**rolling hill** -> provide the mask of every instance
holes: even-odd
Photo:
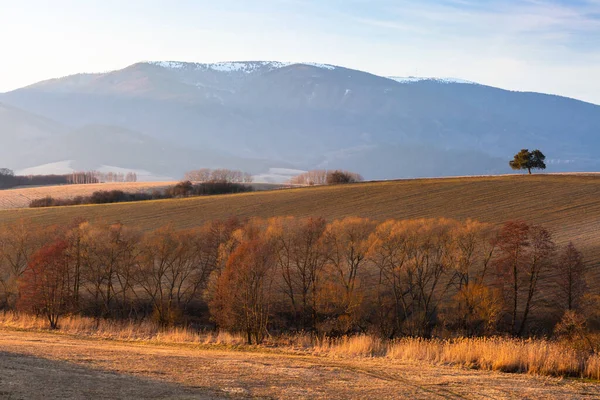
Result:
[[[369,179],[501,173],[508,170],[507,161],[518,150],[525,147],[542,149],[548,157],[549,171],[600,171],[598,128],[600,124],[600,106],[562,97],[533,93],[513,92],[461,80],[390,78],[342,67],[322,64],[254,61],[208,64],[173,62],[141,62],[117,71],[98,74],[81,74],[42,82],[0,95],[0,101],[32,114],[32,118],[47,118],[68,129],[63,136],[49,138],[18,161],[20,168],[67,160],[87,166],[86,161],[112,158],[111,164],[124,168],[142,168],[160,175],[179,176],[187,169],[202,167],[236,167],[258,174],[277,167],[303,170],[314,168],[344,168],[358,171]],[[85,134],[101,126],[117,148],[134,136],[139,139],[133,162],[131,149],[114,155],[97,136]],[[64,151],[51,153],[42,151],[50,142]],[[0,135],[11,135],[11,128],[0,131]],[[157,158],[155,148],[167,149]]]
[[[312,216],[322,216],[330,220],[351,216],[369,217],[376,220],[444,217],[462,220],[470,218],[498,225],[510,219],[521,219],[546,226],[553,232],[558,243],[563,244],[571,240],[582,250],[589,265],[594,266],[594,276],[600,280],[600,231],[598,223],[600,219],[600,175],[538,175],[528,176],[515,175],[507,176],[405,180],[267,191],[242,194],[115,204],[63,207],[39,209],[0,210],[0,223],[5,224],[22,219],[31,227],[67,223],[77,217],[93,220],[100,219],[107,222],[120,221],[127,225],[144,230],[152,230],[168,223],[177,228],[193,227],[211,220],[231,217]]]

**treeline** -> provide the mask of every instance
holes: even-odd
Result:
[[[248,192],[254,189],[250,186],[226,182],[207,182],[194,185],[188,181],[184,181],[163,190],[154,190],[150,192],[136,192],[132,193],[119,190],[101,191],[95,191],[89,196],[77,196],[72,198],[64,199],[54,198],[50,196],[32,200],[29,205],[30,208],[35,208],[57,206],[65,206],[89,204],[101,204],[139,201],[176,198],[194,196],[224,194]]]
[[[218,182],[241,183],[253,183],[253,178],[250,173],[238,170],[222,169],[215,169],[203,168],[186,172],[183,179],[195,182]]]
[[[97,171],[80,171],[65,175],[66,183],[71,184],[91,184],[95,183],[118,182],[137,182],[137,174],[133,172],[121,173],[109,172],[105,173]]]
[[[313,186],[311,185],[328,185],[350,183],[360,182],[365,179],[359,174],[353,172],[340,170],[312,170],[296,176],[290,179],[288,183],[292,184]]]
[[[446,219],[392,220],[380,223],[368,219],[351,217],[327,223],[323,218],[280,217],[269,219],[214,221],[198,228],[181,231],[166,227],[145,234],[119,224],[108,225],[79,222],[34,233],[23,225],[7,226],[0,234],[0,307],[44,314],[54,327],[65,312],[100,318],[135,319],[152,318],[163,325],[188,324],[245,333],[249,342],[260,342],[270,333],[305,331],[333,335],[370,332],[386,338],[508,334],[516,336],[549,333],[563,315],[586,315],[588,327],[598,327],[598,297],[587,294],[584,262],[574,244],[558,249],[547,229],[520,221],[508,222],[499,230],[475,221],[460,222]]]
[[[63,175],[29,175],[27,176],[15,175],[12,170],[5,168],[0,168],[0,189],[5,189],[20,186],[36,186],[51,185],[66,184],[68,179]]]
[[[0,189],[11,188],[19,186],[41,186],[50,185],[73,184],[85,184],[109,182],[137,182],[137,176],[134,172],[122,173],[112,173],[114,172],[102,173],[97,171],[81,172],[75,172],[70,174],[60,175],[53,174],[49,175],[15,175],[13,170],[5,168],[0,168]]]

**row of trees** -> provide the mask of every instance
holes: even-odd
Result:
[[[110,182],[137,182],[137,174],[133,172],[121,173],[109,172],[105,173],[97,171],[89,171],[85,172],[75,172],[65,175],[68,184],[86,184]]]
[[[370,331],[386,337],[413,336],[429,337],[444,332],[473,335],[503,332],[518,335],[551,329],[565,310],[581,309],[585,291],[585,263],[573,244],[557,249],[547,229],[520,221],[509,222],[500,230],[475,221],[460,222],[446,219],[392,220],[380,223],[368,219],[351,217],[328,223],[322,218],[279,217],[270,219],[214,221],[196,229],[177,231],[167,227],[145,234],[119,224],[107,225],[77,222],[69,226],[33,233],[20,224],[6,229],[0,235],[0,296],[2,308],[13,308],[45,314],[54,328],[63,313],[79,313],[100,318],[153,318],[162,324],[193,323],[246,333],[249,342],[259,342],[271,332],[306,331],[335,335]],[[553,302],[544,302],[551,295]]]
[[[17,186],[48,185],[55,185],[68,183],[65,175],[15,175],[14,171],[7,168],[0,168],[0,189],[12,188]]]
[[[311,170],[291,178],[289,182],[291,184],[312,186],[313,185],[325,185],[349,183],[361,182],[365,179],[360,174],[348,171],[340,170]]]
[[[253,183],[253,176],[249,173],[238,170],[222,169],[214,169],[204,168],[202,169],[194,170],[186,172],[184,176],[184,180],[196,182],[217,182],[240,183]]]
[[[9,188],[17,186],[36,185],[81,184],[108,182],[137,182],[137,174],[133,172],[123,173],[112,173],[114,172],[102,173],[97,171],[79,172],[74,172],[70,174],[62,175],[15,175],[14,171],[7,168],[0,168],[0,188]]]

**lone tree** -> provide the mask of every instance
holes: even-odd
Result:
[[[544,161],[546,156],[539,150],[534,150],[530,152],[528,149],[523,149],[515,155],[513,160],[509,161],[510,167],[514,170],[522,170],[527,169],[529,174],[531,174],[531,169],[538,169],[542,170],[546,168]]]

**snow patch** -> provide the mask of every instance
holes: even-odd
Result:
[[[71,166],[72,160],[65,160],[63,161],[55,162],[27,168],[16,171],[15,172],[16,175],[21,175],[25,176],[32,175],[40,175],[53,174],[60,175],[72,173],[74,170]]]
[[[207,63],[195,63],[171,61],[150,61],[148,64],[159,66],[163,68],[179,70],[184,69],[189,70],[204,71],[209,70],[227,73],[252,73],[262,69],[269,71],[291,65],[290,63],[285,63],[274,61],[241,62],[229,62]]]
[[[68,174],[79,171],[72,167],[73,160],[63,160],[65,161],[60,161],[27,168],[15,171],[15,175],[22,175],[26,176],[31,175],[47,175],[51,174],[60,175]],[[156,175],[146,170],[126,168],[106,165],[102,165],[94,170],[104,173],[110,172],[127,174],[129,172],[134,172],[137,176],[137,180],[141,182],[160,181],[170,181],[174,180],[172,177]]]
[[[472,84],[476,85],[478,83],[458,78],[446,78],[424,77],[418,77],[410,76],[408,77],[389,77],[387,78],[400,83],[412,83],[424,81],[433,81],[441,83],[453,83],[468,84]]]
[[[327,64],[316,63],[310,62],[300,62],[302,63],[297,63],[299,64],[311,66],[323,69],[330,70],[335,70],[336,68],[335,66]]]
[[[249,74],[261,70],[270,71],[293,65],[305,65],[328,70],[334,70],[337,68],[333,65],[310,62],[300,62],[296,63],[292,62],[267,61],[231,62],[203,63],[195,63],[172,61],[151,61],[147,64],[158,66],[163,68],[176,70],[187,69],[200,71],[205,70],[209,70],[227,73],[244,73]]]
[[[169,69],[180,69],[184,68],[186,63],[173,61],[150,61],[149,64],[158,66]]]

